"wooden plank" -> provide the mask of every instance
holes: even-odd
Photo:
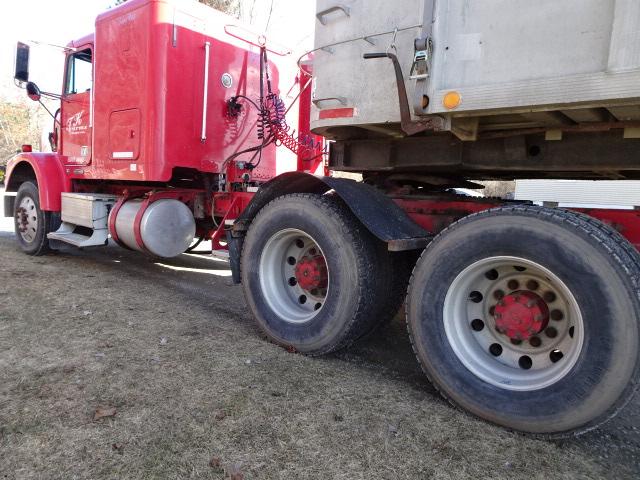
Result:
[[[635,121],[640,120],[640,106],[635,105],[631,106],[608,107],[608,111],[616,117],[620,121]]]
[[[586,123],[593,122],[604,123],[611,120],[611,116],[607,110],[603,108],[588,108],[584,109],[574,109],[562,110],[561,112],[576,123]]]
[[[525,113],[521,115],[521,116],[530,121],[543,126],[558,126],[573,125],[574,123],[571,119],[559,112],[551,111],[546,112],[537,112]]]

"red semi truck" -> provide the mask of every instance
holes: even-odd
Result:
[[[442,115],[426,122],[410,111],[404,80],[425,62],[418,41],[411,73],[398,63],[395,29],[359,39],[370,51],[360,62],[377,66],[397,84],[387,96],[399,105],[399,122],[376,125],[342,125],[341,117],[356,118],[359,112],[341,97],[312,98],[311,68],[303,63],[292,86],[291,60],[286,51],[251,33],[232,18],[196,3],[161,0],[131,0],[97,17],[95,33],[71,42],[67,48],[62,94],[44,93],[28,78],[28,45],[18,44],[16,76],[33,100],[52,96],[61,100],[51,137],[54,153],[22,152],[8,163],[4,215],[14,217],[17,243],[26,254],[40,255],[65,243],[79,247],[104,246],[111,239],[124,247],[160,257],[180,256],[197,239],[211,240],[214,255],[227,251],[234,280],[243,285],[249,307],[266,336],[281,346],[312,356],[343,349],[394,316],[405,302],[408,328],[415,353],[429,379],[450,402],[498,425],[536,435],[557,437],[586,432],[612,417],[629,401],[638,386],[640,370],[638,319],[640,312],[640,218],[637,210],[563,210],[492,198],[473,198],[450,193],[453,187],[478,187],[469,179],[565,175],[581,177],[594,170],[594,155],[611,148],[611,162],[600,169],[633,178],[640,141],[610,134],[612,128],[566,129],[571,153],[580,148],[583,159],[551,169],[563,154],[561,142],[551,145],[544,126],[461,139],[461,126]],[[334,177],[326,170],[323,140],[314,131],[331,139],[327,169],[362,173],[363,182]],[[354,12],[343,6],[331,6],[317,13],[319,26]],[[285,150],[296,156],[288,172],[277,174]],[[462,98],[454,92],[443,105],[456,109]],[[389,47],[370,52],[386,35]],[[535,156],[541,163],[525,163]]]

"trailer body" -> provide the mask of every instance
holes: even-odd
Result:
[[[637,151],[640,132],[640,46],[639,37],[640,6],[632,0],[503,1],[485,0],[404,0],[398,3],[375,0],[319,0],[315,42],[315,78],[313,130],[339,141],[330,162],[338,170],[392,168],[410,170],[422,166],[471,178],[493,177],[608,178],[604,169],[626,178],[638,178],[637,164],[629,159]],[[437,140],[414,134],[420,154],[404,149],[398,159],[391,153],[375,155],[370,167],[362,159],[370,148],[394,149],[393,138],[404,135],[396,91],[399,82],[407,91],[407,110],[414,124],[424,126],[424,132],[440,133],[446,138]],[[362,57],[377,52],[396,54],[402,76],[400,83],[390,61]],[[612,155],[590,157],[589,152],[606,144]],[[455,144],[455,155],[442,155],[442,142]],[[378,140],[378,146],[354,144],[354,140]],[[478,166],[474,153],[485,159]],[[574,158],[563,160],[568,151]]]

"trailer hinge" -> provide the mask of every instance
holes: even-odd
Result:
[[[432,52],[432,40],[430,37],[416,38],[414,44],[414,56],[409,78],[412,80],[421,80],[429,78],[429,64]]]

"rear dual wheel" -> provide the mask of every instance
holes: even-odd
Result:
[[[583,432],[596,427],[617,413],[629,400],[636,389],[639,377],[638,330],[640,263],[638,253],[617,232],[594,220],[572,212],[526,206],[516,206],[492,210],[468,217],[451,226],[436,238],[418,261],[411,280],[407,302],[407,322],[415,352],[427,375],[444,396],[453,403],[487,420],[515,430],[551,437],[560,437]]]
[[[330,195],[294,194],[280,197],[264,207],[252,222],[243,246],[241,272],[246,298],[260,329],[275,343],[311,355],[325,354],[345,347],[374,328],[389,312],[389,294],[391,283],[391,263],[385,244],[373,237],[358,221],[340,199]]]

